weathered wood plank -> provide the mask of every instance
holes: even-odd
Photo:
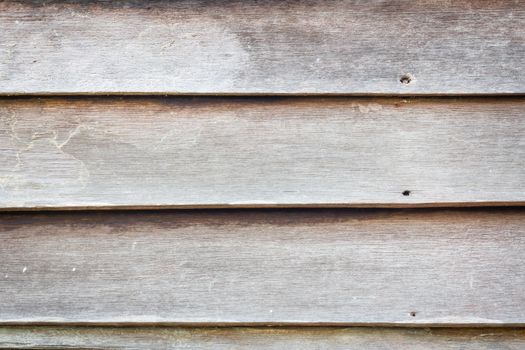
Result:
[[[500,350],[523,349],[525,345],[525,329],[456,329],[350,328],[177,328],[101,328],[90,327],[71,328],[49,327],[2,327],[0,331],[0,349],[19,349],[142,349],[291,349],[334,349],[350,350],[354,349],[427,350]]]
[[[525,99],[413,99],[326,98],[322,99],[292,98],[280,99],[96,98],[92,99],[0,99],[0,208],[192,207],[249,206],[432,206],[510,204],[525,204]]]
[[[0,217],[0,324],[37,324],[60,323],[91,324],[289,324],[432,325],[525,325],[525,210],[508,209],[439,211],[433,210],[327,210],[229,211],[135,212],[3,213]]]
[[[88,93],[233,94],[500,94],[525,93],[525,3],[519,0],[507,1],[460,0],[451,2],[429,0],[363,1],[352,0],[274,1],[68,1],[9,0],[0,2],[0,92],[4,94],[84,94]],[[413,77],[408,85],[402,82],[405,75]]]

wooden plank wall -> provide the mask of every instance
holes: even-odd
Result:
[[[231,349],[525,349],[525,15],[524,1],[347,0],[327,1],[89,0],[6,0],[0,4],[0,349],[115,349]]]

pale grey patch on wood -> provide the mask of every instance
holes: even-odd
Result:
[[[96,98],[92,99],[0,99],[0,208],[19,208],[174,207],[222,206],[377,206],[522,204],[525,200],[525,99],[372,99],[366,98],[282,99]]]
[[[0,324],[80,323],[85,324],[290,324],[407,325],[429,326],[462,325],[525,326],[525,213],[522,209],[450,210],[282,210],[277,211],[245,210],[237,211],[93,212],[1,214],[0,219],[0,258]]]
[[[230,328],[105,328],[84,327],[80,328],[54,327],[0,327],[0,349],[33,349],[37,348],[54,349],[177,349],[294,349],[300,350],[307,349],[360,350],[364,349],[417,350],[517,350],[525,347],[525,329],[496,329],[492,328],[464,329],[340,328]]]
[[[0,2],[0,94],[104,93],[233,94],[469,94],[493,93],[498,94],[525,93],[525,5],[523,1],[482,1],[478,0],[444,1],[427,0],[409,1],[267,1],[263,2],[243,1],[177,1],[157,0],[140,3],[135,1],[43,1],[10,0]]]

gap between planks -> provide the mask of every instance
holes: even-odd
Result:
[[[216,204],[196,205],[192,204],[168,205],[149,205],[145,206],[113,205],[68,206],[62,207],[48,206],[26,207],[12,207],[0,208],[0,212],[40,212],[44,211],[55,212],[80,211],[119,211],[128,210],[139,211],[146,210],[150,211],[163,210],[205,210],[209,209],[213,210],[232,209],[230,210],[247,209],[321,209],[394,209],[427,209],[436,208],[445,210],[449,208],[460,208],[521,207],[525,207],[525,202],[516,201],[510,202],[468,202],[426,203],[417,203],[413,204],[401,203],[393,203],[389,204],[381,203],[357,204],[324,203],[306,204],[283,204],[279,203],[273,204],[242,204],[238,203],[226,204]]]

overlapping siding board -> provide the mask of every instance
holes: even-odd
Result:
[[[319,325],[325,324],[416,325],[525,325],[525,274],[521,267],[525,261],[525,213],[520,209],[509,209],[429,210],[270,210],[151,212],[94,212],[90,213],[6,214],[0,218],[2,268],[0,283],[0,298],[3,302],[0,323],[9,324],[35,323],[126,324],[160,323],[165,324],[266,324]]]
[[[516,205],[525,203],[525,193],[522,189],[525,178],[525,99],[502,99],[300,98],[273,99],[191,98],[101,98],[47,99],[0,99],[0,147],[3,153],[0,207],[12,209],[125,207],[138,208],[165,207],[194,207],[373,206],[390,207],[427,206]]]
[[[521,1],[498,1],[466,0],[453,1],[417,0],[258,1],[173,1],[165,0],[143,1],[7,0],[0,4],[1,52],[4,59],[0,62],[1,94],[131,94],[373,94],[525,94],[525,4]]]

